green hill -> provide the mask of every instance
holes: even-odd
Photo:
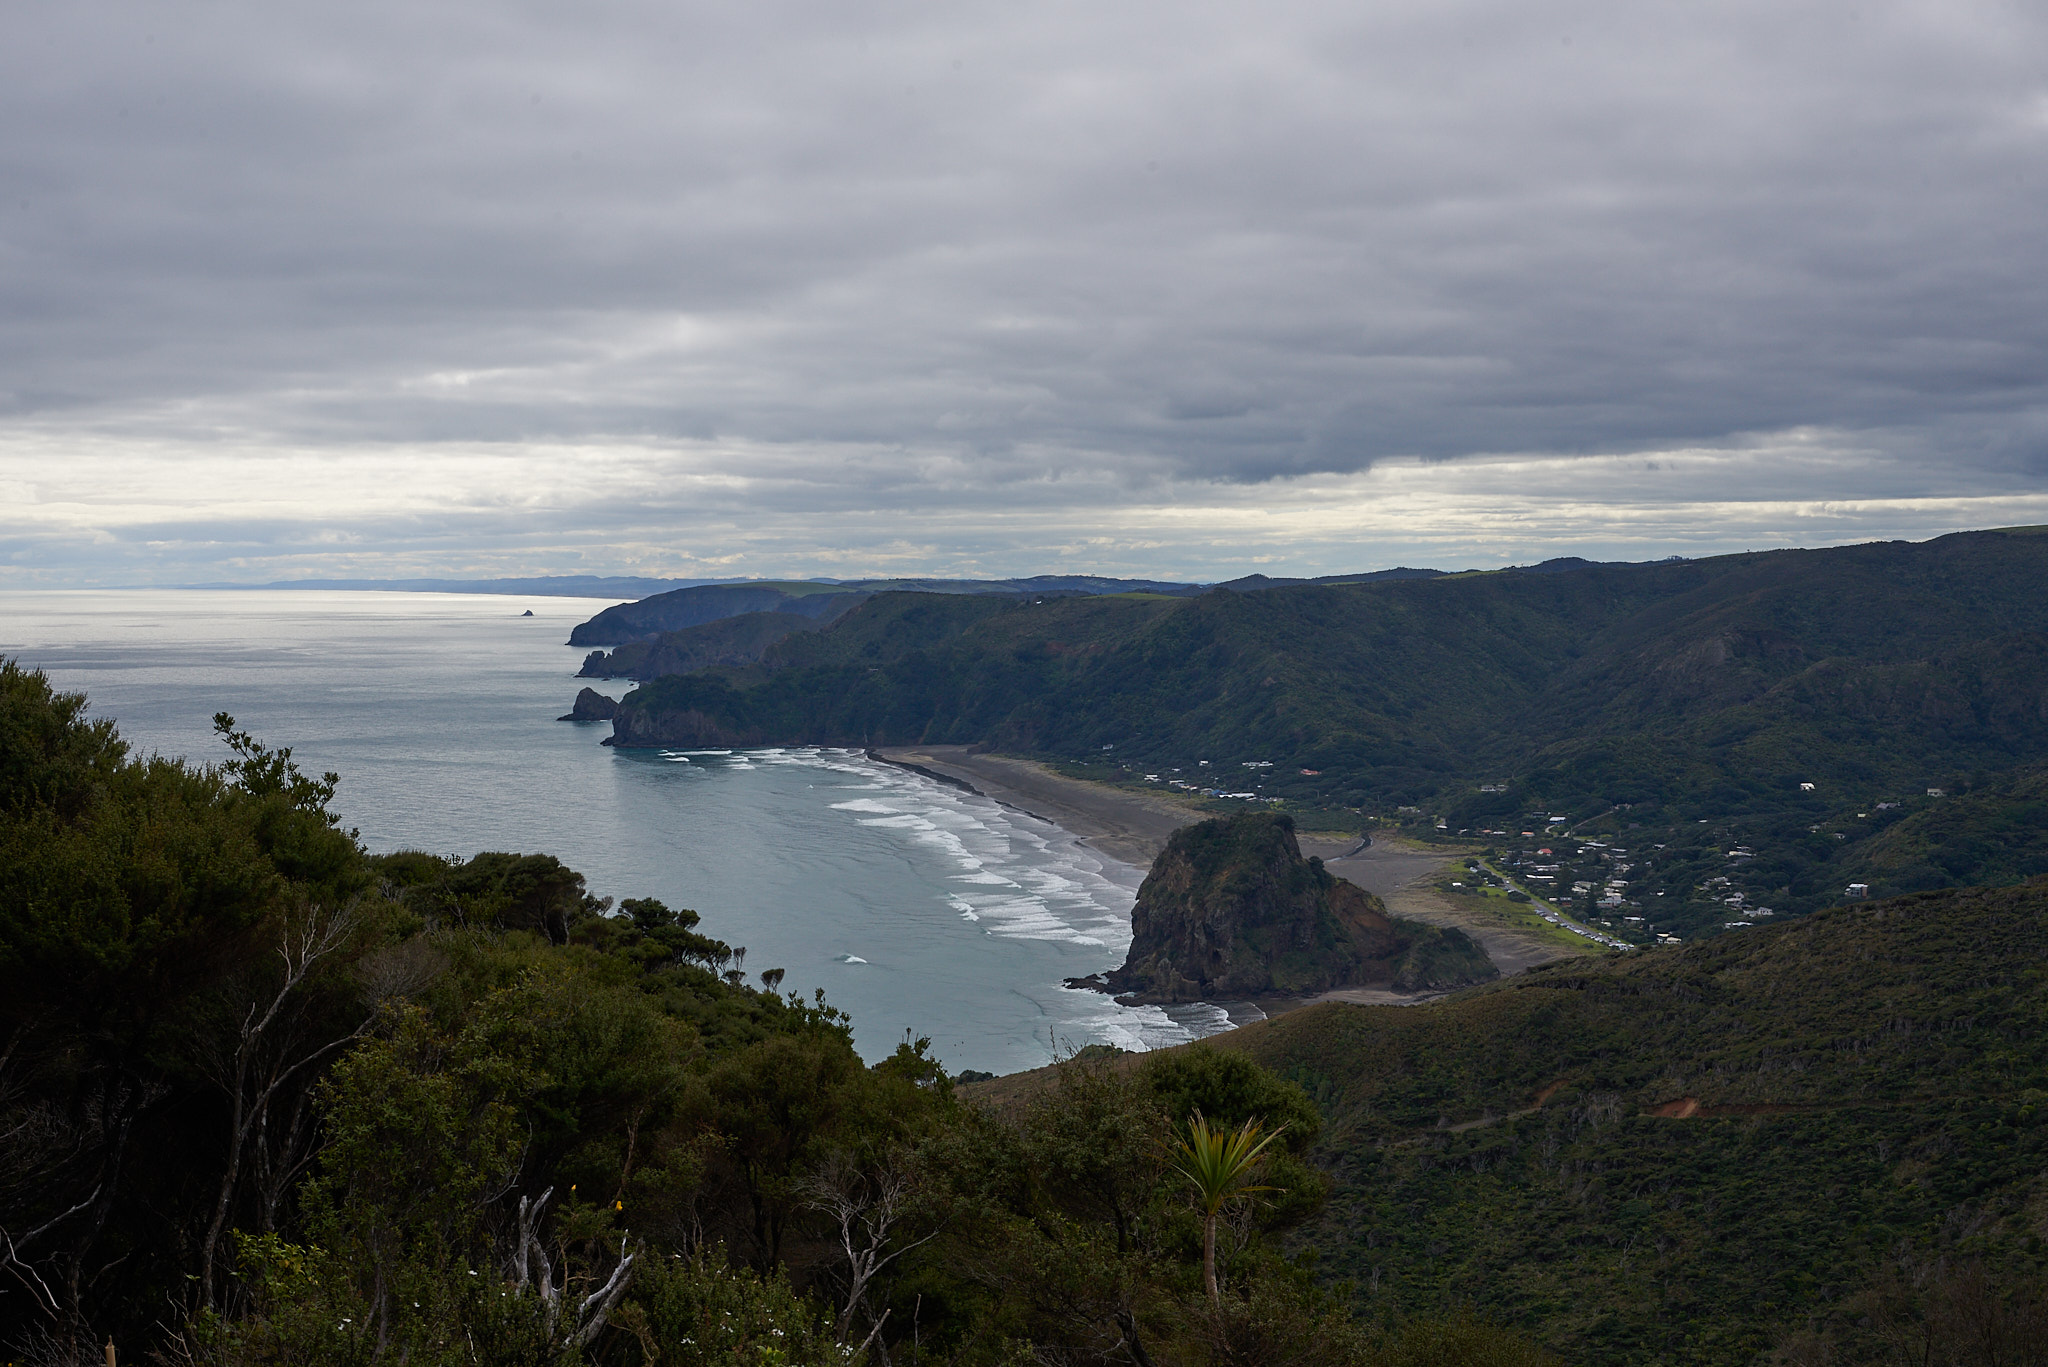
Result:
[[[1327,1118],[1318,1153],[1336,1177],[1332,1201],[1298,1236],[1326,1273],[1350,1279],[1368,1308],[1416,1311],[1465,1303],[1530,1331],[1570,1360],[1606,1363],[1744,1363],[1812,1323],[1851,1361],[1875,1360],[1873,1297],[1893,1278],[1925,1288],[1939,1269],[1981,1265],[2006,1292],[2041,1276],[2048,1225],[2048,879],[2019,888],[1936,892],[1832,911],[1679,949],[1559,964],[1437,1004],[1407,1009],[1324,1005],[1247,1028],[1219,1040],[1306,1088]]]
[[[1756,890],[1784,910],[1820,906],[1858,872],[1849,849],[1874,831],[1878,805],[1985,786],[1987,777],[2048,756],[2048,536],[2022,529],[1812,551],[1785,551],[1693,561],[1210,591],[1193,597],[1138,593],[1041,600],[882,592],[829,626],[769,645],[759,663],[656,679],[624,700],[615,744],[962,743],[1070,760],[1115,761],[1125,775],[1410,821],[1442,816],[1446,833],[1507,830],[1550,815],[1658,832],[1654,840],[1763,844],[1778,878]],[[1967,881],[1996,872],[1971,865],[1943,875]]]
[[[690,586],[607,608],[571,631],[570,645],[612,645],[656,640],[662,633],[679,631],[747,613],[788,613],[820,621],[829,620],[876,593],[909,592],[1027,598],[1143,591],[1176,594],[1198,592],[1200,586],[1144,580],[1124,580],[1082,575],[1045,575],[1007,580],[889,579],[840,582],[794,581],[756,581]],[[1396,571],[1400,574],[1429,574],[1434,571]]]
[[[769,647],[797,632],[816,629],[827,620],[784,611],[751,611],[617,645],[612,651],[594,650],[587,656],[577,677],[650,679],[672,674],[688,673],[719,665],[747,664],[760,660]],[[849,607],[857,600],[844,599]]]
[[[685,629],[743,614],[768,612],[791,613],[803,618],[827,619],[860,601],[860,594],[838,585],[798,581],[709,584],[678,589],[608,608],[571,630],[569,645],[614,645],[650,640],[660,633]]]
[[[1917,810],[1880,831],[1857,850],[1849,866],[1874,887],[1907,891],[1946,886],[1963,881],[2005,885],[2048,873],[2048,771],[2030,769],[1989,782],[1983,788],[1940,801],[1916,803]]]
[[[659,682],[637,695],[637,709],[695,708],[734,735],[780,740],[970,742],[1081,757],[1111,746],[1146,764],[1273,759],[1277,768],[1322,770],[1318,782],[1289,789],[1372,804],[1438,797],[1470,777],[1512,770],[1524,800],[1610,800],[1646,788],[1723,803],[1825,777],[1837,785],[1902,785],[2048,751],[2039,669],[2048,654],[2048,536],[1990,531],[1910,543],[1734,556],[1704,561],[1213,592],[1190,598],[1137,594],[1029,601],[881,593],[833,625],[772,648],[762,669]]]

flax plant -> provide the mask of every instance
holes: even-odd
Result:
[[[1284,1125],[1267,1133],[1258,1119],[1247,1119],[1238,1129],[1213,1129],[1198,1110],[1191,1115],[1186,1135],[1174,1151],[1172,1166],[1193,1185],[1203,1216],[1203,1266],[1205,1286],[1213,1306],[1220,1308],[1220,1291],[1217,1279],[1215,1245],[1217,1220],[1224,1206],[1236,1198],[1276,1189],[1253,1182],[1264,1150],[1281,1135]]]

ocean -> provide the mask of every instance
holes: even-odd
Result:
[[[1061,982],[1121,964],[1141,870],[1104,858],[1044,821],[851,751],[805,747],[734,752],[615,750],[599,746],[610,726],[556,721],[586,682],[573,678],[584,651],[564,646],[570,628],[607,605],[605,600],[375,591],[0,591],[0,654],[45,671],[57,687],[88,694],[94,716],[115,718],[133,749],[216,763],[226,755],[210,719],[222,710],[268,745],[291,747],[302,769],[341,775],[335,810],[373,852],[412,848],[466,857],[481,850],[545,851],[578,870],[601,897],[651,896],[701,913],[705,932],[747,949],[746,970],[785,969],[784,992],[819,990],[853,1018],[857,1048],[873,1061],[910,1034],[928,1036],[948,1070],[1018,1071],[1093,1041],[1146,1050],[1230,1027],[1219,1007],[1129,1008]],[[628,686],[598,682],[599,691],[620,697]]]

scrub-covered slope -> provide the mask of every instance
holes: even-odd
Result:
[[[1869,1330],[1867,1309],[1840,1312],[1845,1302],[1895,1270],[1981,1262],[2012,1288],[2039,1273],[2048,1203],[2048,880],[2017,888],[1939,892],[1844,908],[1687,947],[1558,964],[1433,1005],[1405,1009],[1325,1005],[1259,1024],[1221,1040],[1308,1088],[1329,1120],[1321,1152],[1338,1180],[1332,1203],[1305,1234],[1328,1272],[1351,1278],[1369,1297],[1414,1310],[1470,1299],[1484,1312],[1524,1324],[1575,1359],[1603,1362],[1743,1362],[1813,1317],[1846,1348]]]

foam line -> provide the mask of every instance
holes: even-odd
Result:
[[[734,770],[766,765],[810,767],[819,777],[812,786],[828,810],[862,826],[950,888],[934,888],[929,904],[931,933],[1068,946],[1081,962],[1061,969],[1062,974],[1114,967],[1127,955],[1131,937],[1130,915],[1142,871],[1104,860],[1060,827],[967,790],[870,759],[862,752],[808,747],[752,751],[693,752],[722,758]],[[1020,981],[1013,989],[1043,1012],[1055,1036],[1077,1044],[1098,1041],[1135,1051],[1171,1046],[1230,1029],[1257,1010],[1248,1003],[1126,1007],[1099,993]],[[866,964],[860,955],[840,954],[839,963]],[[914,904],[904,914],[922,915]]]

